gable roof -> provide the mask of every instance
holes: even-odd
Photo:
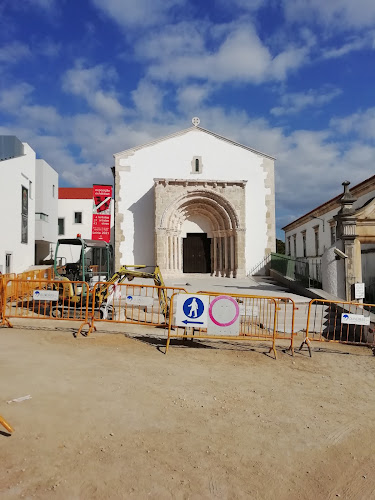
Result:
[[[92,199],[93,197],[93,188],[91,187],[86,188],[74,187],[60,187],[58,191],[58,198],[61,199]]]
[[[141,149],[146,148],[159,143],[175,137],[181,136],[189,132],[198,130],[202,132],[206,133],[218,139],[247,150],[270,159],[275,160],[275,158],[270,155],[261,152],[230,139],[208,130],[198,126],[193,126],[188,128],[163,137],[142,145],[136,146],[120,152],[113,155],[115,158],[122,155],[137,151]]]
[[[331,199],[315,208],[286,225],[282,228],[285,232],[296,228],[307,221],[311,219],[311,216],[320,216],[332,210],[341,206],[340,200],[343,195],[343,191],[340,194]],[[375,175],[350,188],[351,195],[358,197],[374,189],[375,185]]]

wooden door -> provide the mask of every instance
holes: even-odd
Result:
[[[183,273],[211,273],[211,239],[207,237],[207,233],[187,233],[187,237],[183,239]]]

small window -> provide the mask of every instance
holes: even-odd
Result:
[[[32,181],[29,181],[29,199],[32,199]]]
[[[304,232],[306,231],[302,232],[302,236],[303,248],[303,257],[306,257],[306,232]]]
[[[315,236],[315,255],[318,256],[319,256],[319,226],[315,226],[314,228]]]
[[[287,239],[288,249],[288,256],[292,255],[291,254],[291,240],[290,235]]]
[[[297,253],[296,238],[296,234],[294,234],[293,237],[293,241],[294,253],[294,257],[297,257]]]
[[[82,212],[74,212],[74,223],[77,224],[81,224],[82,222]]]
[[[53,185],[52,188],[52,195],[54,199],[55,197],[55,185]]]
[[[6,253],[5,260],[5,273],[7,274],[11,273],[12,265],[12,253]]]
[[[336,229],[335,225],[331,225],[330,228],[331,244],[332,246],[336,241]]]
[[[58,218],[58,235],[64,235],[65,233],[65,222],[64,218]]]
[[[192,161],[191,163],[192,169],[191,173],[193,174],[202,173],[203,168],[202,161],[202,157],[200,156],[194,156]]]

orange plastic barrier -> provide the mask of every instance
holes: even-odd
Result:
[[[161,287],[149,285],[131,284],[126,283],[116,284],[101,282],[95,284],[93,291],[94,304],[91,310],[91,326],[89,332],[96,329],[95,322],[107,322],[137,324],[153,326],[167,326],[168,322],[169,306],[169,300],[172,295],[178,291],[186,291],[182,288],[166,287]]]
[[[328,342],[335,342],[349,344],[369,346],[375,350],[375,305],[341,301],[333,301],[314,299],[310,301],[309,305],[306,329],[306,336],[300,347],[300,351],[305,344],[308,347],[310,356],[312,355],[311,350],[311,341]]]
[[[11,296],[4,300],[2,306],[2,314],[3,324],[7,323],[11,327],[10,318],[47,319],[83,321],[79,329],[79,333],[85,324],[89,325],[89,308],[92,303],[92,296],[87,283],[78,281],[58,280],[25,280],[15,279],[6,281],[8,287],[10,282],[13,291]]]
[[[0,424],[10,433],[14,432],[14,430],[6,420],[0,415]]]
[[[171,299],[170,313],[168,329],[168,338],[166,346],[166,352],[168,352],[171,338],[194,339],[228,340],[231,341],[258,341],[271,340],[272,344],[270,348],[269,352],[274,351],[275,360],[277,357],[275,344],[276,336],[277,314],[277,302],[274,298],[234,294],[224,294],[199,293],[195,295],[209,296],[209,305],[220,296],[233,298],[238,305],[239,315],[239,335],[214,334],[210,333],[207,328],[189,327],[176,326],[175,313],[175,307],[176,297],[180,294],[174,294]]]
[[[295,334],[294,330],[295,320],[295,312],[298,308],[292,298],[287,297],[269,296],[271,297],[263,296],[261,297],[264,298],[275,299],[277,306],[277,312],[276,329],[275,338],[278,339],[289,340],[290,344],[289,349],[294,357],[294,340]],[[198,293],[213,295],[217,296],[223,294],[218,292],[200,291]],[[244,295],[231,293],[230,296],[240,298]]]

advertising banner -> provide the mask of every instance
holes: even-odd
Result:
[[[106,185],[93,185],[93,209],[92,232],[92,239],[105,241],[109,243],[111,235],[111,212],[112,190],[112,186]]]

